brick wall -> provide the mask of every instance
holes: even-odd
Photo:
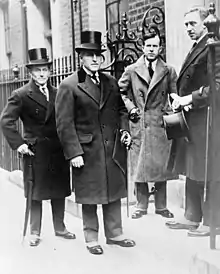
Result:
[[[144,15],[146,11],[152,7],[158,7],[162,9],[164,12],[164,0],[128,0],[129,2],[129,13],[128,11],[129,20],[131,24],[130,28],[133,30],[136,30],[136,27],[140,25],[142,21]],[[164,23],[159,26],[162,35],[166,34],[165,33],[165,23]],[[150,14],[150,16],[148,20],[147,19],[147,23],[151,22],[152,17],[154,16],[156,11],[154,9]]]

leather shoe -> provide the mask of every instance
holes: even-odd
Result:
[[[91,254],[95,255],[99,255],[103,254],[103,250],[101,246],[99,245],[95,245],[97,246],[90,246],[92,247],[87,246],[87,248]]]
[[[133,211],[132,217],[131,215],[132,219],[136,219],[140,218],[144,215],[147,215],[147,210],[141,210],[137,209],[134,213]]]
[[[166,222],[166,226],[171,229],[177,229],[181,230],[179,229],[193,230],[197,229],[198,225],[196,224],[188,224],[180,223],[178,222],[175,221],[171,222]]]
[[[137,244],[132,240],[128,239],[121,240],[117,240],[107,239],[106,242],[107,244],[112,245],[118,245],[122,247],[133,247]]]
[[[40,243],[40,239],[38,235],[31,235],[31,238],[29,242],[29,245],[32,247],[38,246]]]
[[[55,234],[56,236],[61,237],[65,239],[76,239],[76,238],[75,234],[68,231],[60,232],[56,231],[58,232],[55,232]]]
[[[210,232],[208,231],[204,231],[194,230],[190,230],[192,231],[188,231],[187,235],[190,237],[205,237],[210,236]]]
[[[172,213],[167,209],[163,209],[165,210],[156,210],[155,213],[161,215],[162,217],[169,218],[173,218],[174,217],[173,213]]]

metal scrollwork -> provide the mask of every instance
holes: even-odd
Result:
[[[159,25],[163,23],[165,18],[164,13],[162,9],[158,7],[150,7],[144,14],[143,18],[139,27],[137,27],[136,31],[132,30],[129,30],[128,26],[129,24],[127,13],[123,13],[121,19],[119,31],[116,35],[114,40],[112,40],[107,30],[107,42],[107,46],[110,51],[111,58],[111,62],[107,66],[102,68],[102,70],[109,70],[118,78],[123,71],[126,66],[136,61],[142,53],[143,38],[142,38],[145,33],[155,31],[155,26]]]

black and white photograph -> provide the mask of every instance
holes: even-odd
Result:
[[[220,274],[220,67],[220,0],[0,0],[0,224],[0,274],[135,274]]]

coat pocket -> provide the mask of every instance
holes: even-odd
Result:
[[[84,143],[90,143],[92,141],[93,137],[93,135],[91,134],[83,134],[78,136],[79,142],[83,144]]]

